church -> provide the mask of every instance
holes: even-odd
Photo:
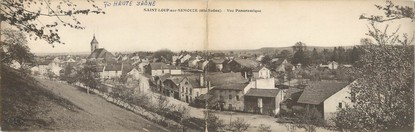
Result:
[[[107,51],[107,50],[103,48],[99,48],[99,44],[94,34],[93,38],[90,44],[91,44],[91,53],[88,58],[90,60],[99,60],[105,63],[110,62],[115,62],[115,56],[111,53]]]

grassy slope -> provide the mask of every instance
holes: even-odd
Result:
[[[0,87],[1,89],[1,124],[2,130],[31,130],[43,128],[47,128],[48,126],[53,124],[53,119],[48,119],[41,116],[44,115],[50,110],[42,108],[53,106],[60,106],[67,109],[71,111],[78,111],[82,109],[74,105],[69,101],[57,96],[46,90],[41,88],[40,84],[33,78],[25,75],[9,67],[1,65],[1,83]]]
[[[158,126],[131,112],[114,105],[95,95],[89,95],[75,87],[63,83],[42,79],[37,79],[24,75],[17,71],[8,67],[1,66],[1,86],[1,127],[2,131],[13,130],[84,130],[88,131],[107,130],[123,130],[146,131],[166,131],[165,129]]]

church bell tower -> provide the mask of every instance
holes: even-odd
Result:
[[[93,37],[93,38],[90,44],[91,44],[91,53],[95,51],[95,49],[98,49],[98,46],[99,44],[95,37],[95,33]]]

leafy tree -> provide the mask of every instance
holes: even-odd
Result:
[[[65,81],[66,81],[71,84],[72,83],[76,82],[77,78],[76,77],[76,72],[74,68],[71,64],[69,64],[65,66],[63,75],[61,75],[61,79]]]
[[[249,124],[243,119],[238,117],[237,119],[231,122],[230,123],[230,127],[232,131],[240,132],[244,132],[245,131],[249,128],[250,124]]]
[[[295,46],[292,46],[294,52],[302,51],[306,51],[306,44],[300,41],[298,42],[297,42],[293,45]]]
[[[260,124],[260,126],[258,128],[258,132],[271,132],[271,126],[263,125],[265,124]]]
[[[309,57],[307,53],[306,47],[305,43],[301,42],[298,42],[292,47],[294,52],[295,52],[293,57],[292,59],[292,63],[295,64],[301,63],[303,66],[307,66],[309,63],[310,62]]]
[[[78,71],[77,77],[79,81],[80,82],[86,86],[88,87],[87,92],[89,95],[89,88],[98,88],[98,87],[100,83],[100,77],[98,73],[96,68],[98,64],[97,63],[92,61],[88,61],[83,65],[82,69]]]
[[[266,55],[262,58],[261,63],[265,65],[269,65],[271,60],[271,59],[269,55]]]
[[[0,54],[2,64],[3,63],[9,64],[13,61],[17,61],[22,66],[26,63],[32,63],[34,60],[34,55],[30,52],[30,48],[27,45],[27,41],[26,37],[22,32],[10,29],[3,29],[2,28],[1,33],[2,42],[0,43],[1,49]]]
[[[52,0],[44,1],[22,0],[2,0],[0,3],[0,21],[8,24],[20,30],[29,33],[35,40],[39,38],[45,40],[49,43],[52,44],[56,42],[58,43],[62,43],[58,34],[58,28],[62,26],[68,27],[76,29],[83,29],[86,28],[82,26],[80,21],[78,21],[77,16],[82,15],[95,14],[106,13],[103,10],[94,4],[94,0],[87,0],[88,6],[79,6],[69,0]],[[52,21],[41,21],[42,18],[55,19]]]
[[[325,123],[320,112],[314,107],[312,108],[308,108],[303,110],[294,116],[298,119],[293,121],[295,123],[288,126],[285,126],[289,129],[293,129],[300,128],[304,129],[308,132],[315,132],[317,126],[323,126]]]
[[[165,49],[161,49],[163,50],[159,50],[155,52],[154,51],[153,57],[156,58],[162,59],[163,58],[170,62],[172,62],[172,57],[174,54],[171,50]]]
[[[225,126],[223,120],[220,120],[215,114],[211,113],[210,114],[209,112],[208,115],[206,111],[204,113],[206,118],[206,113],[208,116],[207,121],[208,126],[207,124],[207,126],[209,131],[219,131],[223,130],[223,129]]]
[[[322,62],[320,62],[320,57],[316,48],[314,48],[311,55],[311,58],[310,58],[312,62],[310,63],[314,64],[318,64]]]
[[[374,16],[366,17],[362,14],[361,19],[365,19],[369,20],[370,26],[368,36],[375,41],[363,40],[364,44],[361,48],[365,51],[359,61],[360,65],[357,67],[355,75],[358,78],[352,86],[351,94],[353,103],[352,106],[344,108],[338,112],[334,121],[339,129],[371,131],[388,130],[413,130],[414,120],[413,116],[414,110],[414,48],[410,39],[405,34],[401,38],[397,33],[398,29],[391,33],[388,33],[388,24],[382,31],[378,27],[382,22],[407,18],[414,20],[413,7],[395,5],[389,0],[385,6],[376,5],[377,8],[385,11],[386,17],[380,16]]]

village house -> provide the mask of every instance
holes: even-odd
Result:
[[[259,67],[255,67],[252,71],[254,79],[255,78],[260,78],[265,79],[270,78],[270,75],[271,71],[267,68],[265,66],[261,66]]]
[[[230,57],[226,59],[222,64],[223,65],[222,72],[226,73],[229,72],[238,72],[240,71],[242,67],[241,64],[236,61],[235,61],[233,57]]]
[[[288,59],[276,58],[275,58],[271,60],[271,63],[275,66],[277,67],[274,67],[276,72],[279,73],[285,73],[289,71],[294,71],[295,69],[294,65],[293,65],[286,60]]]
[[[182,99],[180,97],[179,91],[180,93],[179,87],[180,89],[180,83],[183,79],[185,77],[181,76],[173,76],[169,78],[168,78],[163,81],[163,88],[162,92],[165,96],[172,97],[178,100]]]
[[[121,77],[123,69],[123,65],[125,64],[122,63],[110,63],[106,65],[105,65],[102,72],[100,74],[101,78],[106,79],[116,79]]]
[[[221,110],[226,110],[243,111],[244,109],[244,105],[243,96],[246,92],[245,88],[249,85],[248,80],[243,77],[240,73],[225,73],[217,72],[215,73],[211,73],[207,75],[208,80],[210,81],[213,88],[209,93],[211,96],[209,100],[213,102],[209,102],[210,106]]]
[[[316,108],[321,114],[323,118],[329,121],[329,119],[333,117],[333,113],[337,111],[339,107],[340,108],[344,108],[347,104],[351,104],[352,103],[350,99],[350,87],[348,82],[328,81],[320,81],[322,82],[317,82],[311,83],[305,88],[303,92],[299,98],[297,102],[301,104],[304,104],[306,109],[312,108]]]
[[[203,94],[206,94],[208,90],[207,87],[205,80],[203,75],[199,75],[199,77],[195,76],[186,76],[180,81],[179,88],[179,92],[180,100],[181,100],[187,103],[191,103],[194,102],[195,98]]]
[[[53,73],[57,76],[61,75],[60,74],[60,72],[63,68],[61,67],[60,60],[57,58],[48,58],[44,60],[39,61],[36,67],[38,68],[31,68],[32,72],[37,72],[41,75],[46,75],[49,71]]]
[[[223,62],[226,60],[219,58],[215,58],[211,60],[215,65],[215,66],[217,70],[218,71],[222,71],[223,67]]]
[[[325,64],[320,64],[320,67],[325,68],[327,68],[331,70],[337,69],[339,65],[337,62],[333,61],[329,62]]]
[[[181,75],[182,73],[182,69],[181,71],[180,67],[169,65],[166,64],[161,62],[157,62],[153,63],[148,64],[150,65],[151,73],[152,76],[158,76],[169,73],[169,74],[174,75]]]
[[[135,67],[132,67],[128,68],[129,69],[125,68],[123,70],[123,74],[124,74],[129,78],[133,79],[134,80],[138,80],[140,76],[141,73],[142,75],[142,72],[138,70],[139,69]]]
[[[214,89],[213,87],[212,92],[214,96],[214,98],[217,98],[216,107],[221,110],[238,111],[244,111],[244,89],[249,85],[246,83],[228,83],[230,84],[225,84],[218,86],[214,86]]]
[[[248,92],[244,95],[244,101],[245,111],[248,112],[254,113],[271,115],[273,116],[279,113],[280,109],[280,103],[282,102],[283,98],[283,91],[277,88],[272,89],[250,88]]]

